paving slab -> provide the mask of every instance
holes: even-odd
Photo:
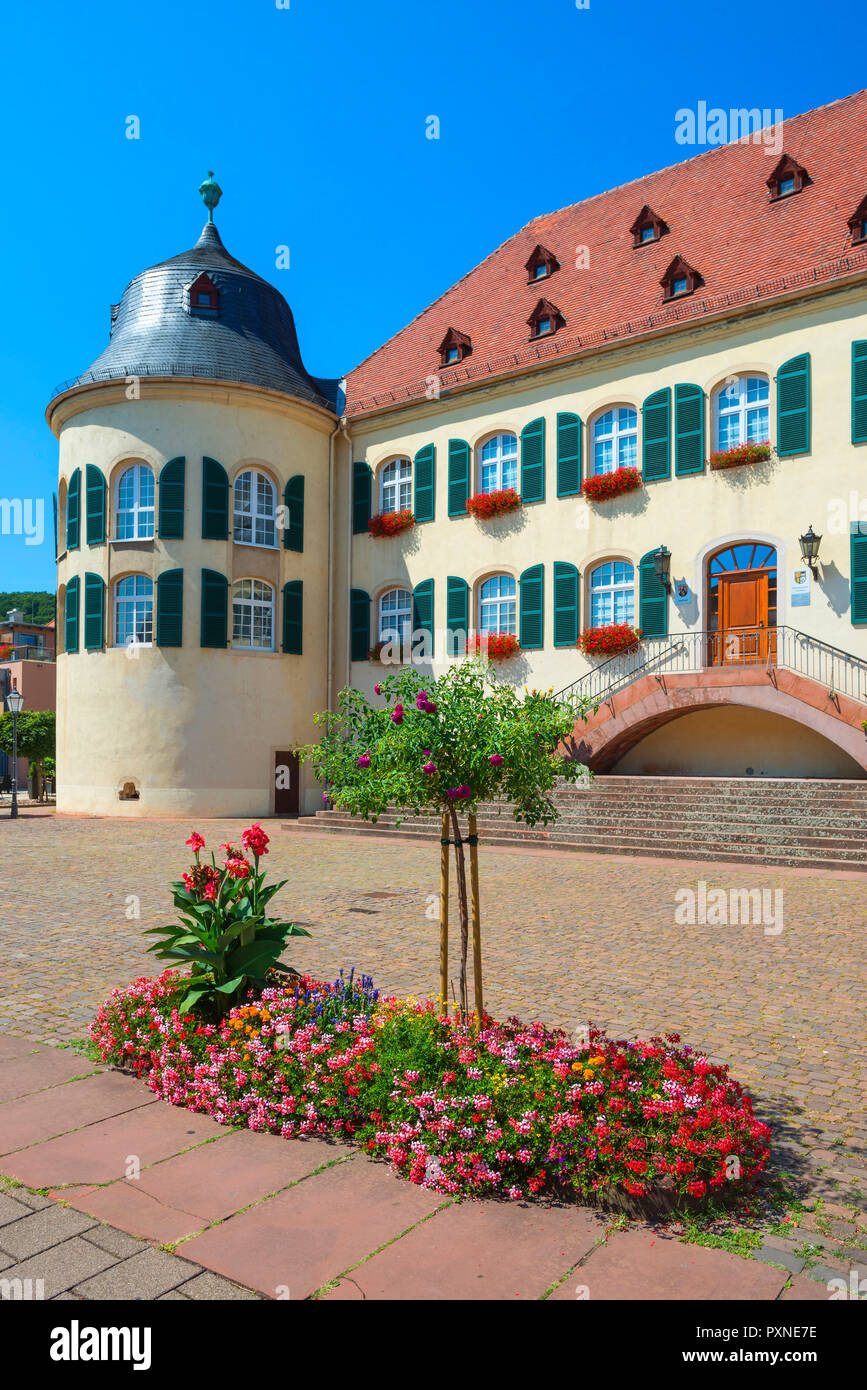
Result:
[[[142,1240],[105,1224],[98,1224],[93,1226],[84,1234],[84,1238],[106,1252],[114,1255],[119,1258],[125,1258],[142,1250]]]
[[[832,1290],[829,1290],[826,1284],[821,1284],[811,1279],[799,1275],[792,1278],[791,1287],[784,1290],[779,1301],[830,1301]]]
[[[303,1299],[443,1205],[442,1196],[399,1180],[385,1167],[358,1156],[303,1181],[292,1188],[184,1243],[183,1253],[229,1279],[268,1295]]]
[[[33,1187],[55,1187],[60,1184],[82,1184],[108,1182],[125,1177],[130,1159],[136,1159],[142,1168],[221,1133],[221,1128],[211,1118],[160,1102],[142,1105],[106,1120],[94,1122],[83,1128],[17,1151],[3,1160],[3,1170]],[[134,1083],[127,1081],[130,1098],[152,1095]]]
[[[44,1281],[44,1299],[54,1298],[80,1282],[116,1264],[116,1257],[79,1237],[74,1237],[47,1250],[18,1263],[13,1264],[3,1271],[3,1278],[40,1279]]]
[[[137,1183],[123,1181],[95,1189],[73,1201],[71,1206],[119,1229],[128,1234],[159,1243],[172,1243],[201,1230],[204,1223],[200,1217],[166,1206],[140,1189]]]
[[[55,1087],[47,1091],[0,1104],[0,1155],[5,1155],[139,1107],[157,1104],[156,1098],[143,1087],[136,1088],[121,1073],[105,1072]],[[10,1171],[8,1159],[0,1167],[5,1173]]]
[[[0,1246],[4,1253],[19,1261],[37,1254],[74,1236],[80,1235],[95,1224],[91,1217],[59,1206],[54,1206],[35,1212],[27,1211],[25,1217],[0,1229]]]
[[[324,1297],[331,1299],[476,1300],[537,1299],[604,1236],[604,1223],[594,1214],[577,1207],[533,1207],[513,1203],[468,1201],[446,1208],[360,1266]]]
[[[550,1297],[550,1301],[566,1301],[584,1297],[594,1300],[679,1300],[686,1299],[735,1301],[776,1300],[787,1278],[786,1271],[718,1249],[683,1243],[648,1230],[631,1229],[612,1233],[604,1245],[595,1248],[587,1260],[566,1279]]]
[[[200,1267],[169,1253],[152,1249],[146,1249],[112,1266],[94,1277],[78,1283],[74,1290],[85,1298],[97,1300],[152,1300],[169,1291],[182,1285],[201,1271]]]
[[[219,1221],[256,1201],[275,1193],[322,1167],[348,1156],[352,1151],[345,1145],[320,1139],[285,1139],[278,1136],[244,1130],[226,1134],[218,1140],[144,1170],[138,1182],[139,1187],[165,1204],[199,1216],[202,1224]]]
[[[183,1296],[190,1299],[211,1301],[215,1300],[258,1301],[260,1296],[251,1290],[240,1286],[209,1272],[204,1272],[182,1285]]]
[[[40,1045],[36,1040],[28,1037],[14,1036],[5,1033],[0,1035],[0,1062],[4,1063],[14,1058],[24,1056],[33,1051]]]
[[[0,1228],[25,1216],[30,1214],[31,1208],[22,1202],[16,1201],[14,1197],[0,1192]]]
[[[42,1046],[33,1051],[9,1060],[0,1059],[0,1103],[25,1095],[38,1092],[75,1078],[90,1075],[101,1069],[85,1058],[71,1051]]]

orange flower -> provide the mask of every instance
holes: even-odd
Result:
[[[585,1080],[593,1080],[595,1073],[590,1069],[584,1071],[583,1075]]]

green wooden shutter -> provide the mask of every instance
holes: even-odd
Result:
[[[81,472],[77,467],[73,472],[69,480],[67,496],[66,531],[66,549],[71,550],[79,548],[80,540],[80,506]]]
[[[557,414],[557,497],[574,496],[580,494],[582,469],[582,422],[577,414],[562,412]]]
[[[86,536],[88,545],[101,544],[105,541],[106,485],[104,476],[98,467],[88,464],[86,468]]]
[[[464,441],[453,439],[448,443],[448,516],[457,516],[466,514],[470,483],[470,446]]]
[[[469,588],[467,583],[462,577],[447,576],[447,631],[448,655],[461,655],[465,652],[469,626]]]
[[[520,601],[520,629],[519,642],[522,649],[529,650],[542,648],[544,631],[543,585],[544,581],[544,566],[540,564],[529,568],[521,574],[519,583]]]
[[[160,539],[183,539],[184,533],[185,477],[185,457],[177,457],[168,461],[161,470],[159,477],[159,513],[158,532]]]
[[[650,551],[641,559],[639,567],[639,620],[638,625],[644,638],[664,637],[668,635],[668,592],[656,572],[654,557],[655,551]]]
[[[157,606],[156,619],[156,646],[182,647],[183,581],[183,571],[180,567],[163,572],[158,576],[156,590]]]
[[[79,576],[74,576],[67,584],[65,595],[64,618],[64,651],[69,652],[77,652],[79,648]]]
[[[352,504],[352,528],[354,534],[367,533],[371,512],[372,471],[365,461],[355,461],[353,465]]]
[[[857,531],[852,531],[850,537],[851,599],[851,621],[853,625],[867,625],[867,529],[861,529],[863,524],[859,523]]]
[[[545,496],[545,419],[540,417],[523,428],[521,435],[521,496],[523,502],[543,501]]]
[[[104,647],[104,595],[105,587],[101,576],[93,573],[86,573],[84,588],[84,646],[87,651],[100,650]]]
[[[789,360],[780,367],[777,376],[777,452],[780,457],[808,452],[810,448],[810,354],[806,353]]]
[[[303,552],[304,526],[304,501],[305,481],[303,475],[295,475],[287,481],[284,491],[284,504],[286,511],[284,522],[283,540],[284,548],[296,552]]]
[[[302,655],[303,618],[303,582],[298,580],[287,582],[283,587],[283,633],[282,648],[284,653]]]
[[[350,593],[351,661],[367,660],[370,648],[370,614],[371,602],[370,595],[365,591],[353,588]]]
[[[202,538],[222,540],[229,538],[229,491],[228,476],[224,468],[216,460],[205,457],[203,461],[203,505]]]
[[[678,476],[700,473],[704,471],[704,394],[700,387],[692,384],[678,384],[675,388],[675,471]]]
[[[416,453],[414,460],[414,516],[416,522],[426,522],[435,520],[435,478],[436,450],[433,443],[425,446]]]
[[[201,646],[208,648],[227,648],[228,613],[228,580],[223,574],[207,569],[202,569],[201,602]]]
[[[867,339],[852,343],[852,443],[867,442]]]
[[[419,633],[425,633],[424,645],[425,649],[424,655],[429,659],[433,657],[434,588],[434,581],[432,577],[416,585],[413,590],[413,628],[412,643],[414,652],[419,642]]]
[[[670,432],[671,388],[664,388],[653,393],[646,398],[642,406],[643,424],[643,477],[646,483],[670,477]]]
[[[555,562],[553,569],[554,601],[554,647],[573,646],[577,643],[579,632],[579,574],[576,566],[566,562]]]

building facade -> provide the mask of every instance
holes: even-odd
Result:
[[[47,416],[60,442],[58,809],[106,814],[253,814],[316,809],[320,794],[290,758],[292,746],[315,738],[314,717],[349,683],[371,694],[386,661],[411,659],[436,672],[496,635],[512,635],[518,649],[497,666],[502,680],[587,694],[599,708],[576,728],[571,752],[602,772],[857,778],[867,773],[867,508],[860,481],[867,445],[867,92],[786,122],[776,149],[745,139],[530,223],[350,374],[343,387],[306,374],[286,301],[227,254],[211,222],[194,249],[134,279],[114,312],[111,345],[91,369],[53,398]]]

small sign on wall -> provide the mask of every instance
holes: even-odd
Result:
[[[691,597],[691,592],[690,587],[687,581],[683,579],[674,579],[672,586],[672,594],[676,604],[681,605],[688,603]]]
[[[808,606],[810,602],[811,584],[811,571],[807,565],[794,568],[791,572],[790,601],[792,607]]]

